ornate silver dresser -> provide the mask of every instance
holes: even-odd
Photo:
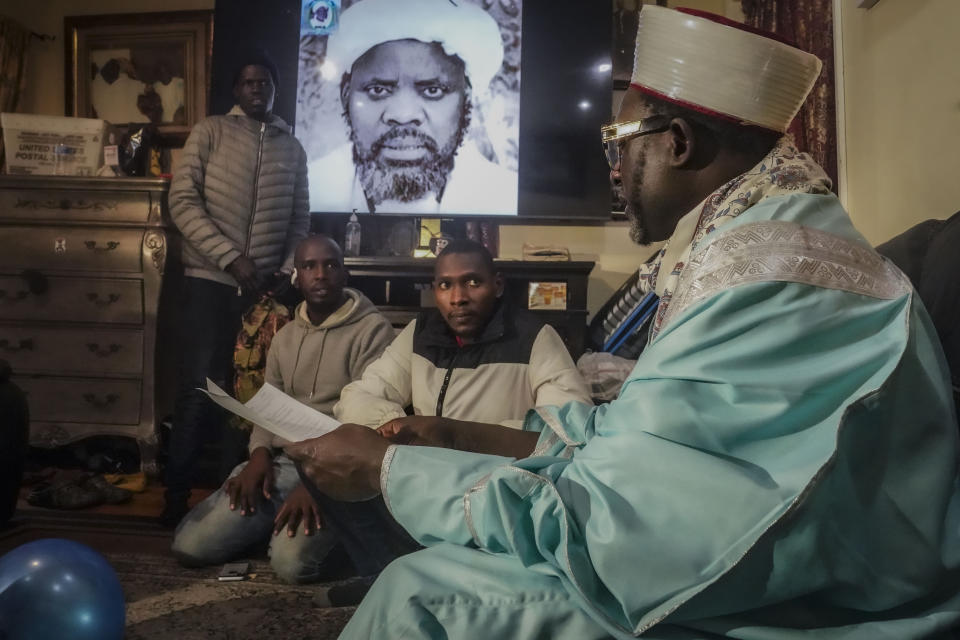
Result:
[[[168,254],[170,226],[166,211],[167,180],[135,178],[88,178],[33,176],[0,176],[0,357],[12,363],[16,382],[27,393],[31,418],[30,440],[33,446],[52,447],[93,435],[120,435],[135,438],[139,446],[142,468],[150,475],[156,475],[157,365],[156,353],[158,308]]]

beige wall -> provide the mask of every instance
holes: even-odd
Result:
[[[28,62],[28,82],[22,101],[18,108],[19,112],[53,115],[64,115],[65,102],[64,71],[64,16],[121,13],[213,9],[215,0],[10,0],[3,2],[2,13],[16,20],[33,31],[56,36],[53,42],[33,39],[30,46]]]
[[[846,175],[845,200],[855,225],[875,244],[886,240],[916,223],[929,218],[943,218],[960,209],[960,56],[960,38],[956,37],[960,19],[960,3],[956,0],[880,0],[871,10],[857,9],[853,0],[837,0],[842,61]]]

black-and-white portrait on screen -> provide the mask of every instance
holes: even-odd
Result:
[[[520,94],[521,0],[302,0],[296,133],[308,155],[311,210],[317,212],[456,214],[517,214]]]

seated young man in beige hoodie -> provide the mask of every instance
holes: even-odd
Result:
[[[324,579],[332,563],[327,558],[337,538],[322,525],[322,513],[301,483],[291,460],[278,451],[287,442],[256,426],[250,436],[249,461],[238,466],[222,487],[188,513],[176,530],[172,550],[183,566],[219,564],[234,559],[252,547],[269,540],[270,564],[279,576],[289,582],[303,583]],[[330,415],[344,385],[359,379],[367,365],[378,358],[395,336],[391,324],[361,292],[344,287],[347,277],[340,247],[328,237],[318,235],[305,238],[295,251],[295,284],[305,299],[296,309],[295,318],[275,335],[268,353],[265,380],[301,402]]]

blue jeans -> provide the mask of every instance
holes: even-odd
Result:
[[[303,474],[301,466],[297,465],[301,480],[319,506],[327,527],[334,532],[346,551],[360,576],[376,576],[394,559],[423,548],[394,520],[381,497],[361,502],[343,502],[335,500],[323,494],[309,478]]]
[[[222,486],[188,513],[176,529],[171,551],[184,566],[202,566],[220,564],[234,560],[250,549],[269,540],[269,551],[271,566],[281,579],[291,583],[302,583],[318,581],[328,577],[331,564],[328,560],[329,552],[336,543],[336,537],[329,528],[322,529],[309,536],[304,535],[301,523],[295,536],[290,538],[285,530],[276,536],[272,535],[275,516],[289,494],[300,482],[294,463],[284,455],[274,457],[275,487],[270,500],[262,499],[252,514],[244,516],[238,510],[229,510],[229,497]],[[248,463],[243,463],[235,468],[231,476],[238,474]]]
[[[215,440],[220,443],[220,454],[218,480],[222,481],[234,466],[246,458],[246,433],[226,424],[225,412],[196,388],[205,388],[207,377],[226,390],[231,390],[233,378],[232,354],[244,311],[255,301],[251,296],[237,296],[237,288],[201,278],[184,277],[182,304],[179,315],[178,335],[180,355],[179,378],[165,479],[167,503],[186,501],[195,480],[194,473],[201,448],[205,442]]]

